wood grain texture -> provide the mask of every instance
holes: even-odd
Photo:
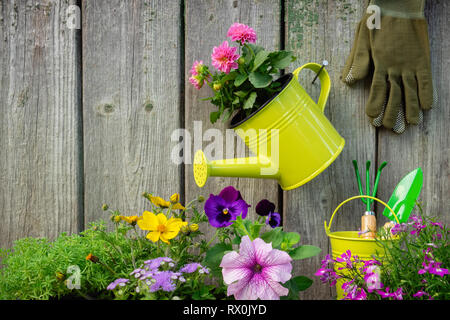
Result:
[[[419,199],[423,204],[424,211],[428,214],[439,216],[441,221],[450,222],[450,204],[448,200],[450,192],[450,171],[449,167],[450,149],[450,131],[448,123],[450,116],[450,93],[449,89],[450,77],[450,62],[448,55],[450,48],[450,6],[448,1],[427,1],[426,16],[429,23],[429,34],[431,51],[432,69],[434,84],[439,94],[439,102],[436,108],[425,112],[423,124],[418,126],[409,126],[404,134],[399,135],[382,129],[379,133],[379,151],[378,156],[380,161],[388,161],[389,174],[384,176],[384,180],[379,183],[384,187],[379,191],[381,199],[389,199],[392,191],[404,175],[418,167],[422,167],[424,175],[424,183]]]
[[[226,35],[228,28],[235,22],[243,23],[253,27],[258,36],[257,44],[262,46],[269,50],[278,49],[280,44],[280,7],[278,2],[268,0],[258,1],[232,1],[228,0],[210,1],[186,1],[185,14],[186,18],[185,25],[185,59],[186,63],[185,74],[186,101],[185,126],[194,136],[194,121],[201,121],[203,132],[210,128],[216,128],[222,132],[224,137],[227,124],[220,120],[214,124],[210,123],[209,112],[216,110],[214,106],[207,101],[199,100],[212,95],[212,91],[206,87],[199,91],[194,88],[188,81],[190,68],[195,60],[202,60],[213,70],[210,56],[214,46],[218,46],[225,40],[231,41]],[[185,181],[186,197],[189,200],[201,194],[207,199],[210,193],[217,194],[225,187],[231,185],[240,190],[243,197],[253,207],[249,209],[249,216],[255,215],[254,208],[259,200],[266,198],[278,205],[278,184],[272,180],[233,178],[211,177],[203,188],[199,188],[195,183],[192,171],[192,164],[187,164]],[[204,141],[202,145],[192,145],[192,156],[197,149],[204,148],[212,142]],[[210,236],[215,230],[205,226],[204,230]],[[226,147],[224,143],[224,155]]]
[[[0,1],[0,8],[0,221],[0,247],[9,247],[15,239],[28,236],[53,238],[61,232],[79,232],[80,197],[79,185],[82,174],[79,170],[79,87],[79,66],[76,45],[76,30],[69,30],[65,23],[68,1]]]
[[[84,126],[85,210],[85,222],[107,217],[100,210],[102,203],[108,203],[111,208],[118,209],[124,214],[140,214],[148,207],[148,202],[140,195],[145,191],[167,198],[173,193],[181,191],[180,177],[182,167],[171,161],[171,133],[180,125],[180,1],[83,1],[83,104]]]
[[[324,230],[324,221],[329,219],[336,206],[342,201],[358,193],[352,162],[353,158],[358,160],[361,171],[367,160],[375,161],[375,130],[369,124],[364,113],[367,89],[363,81],[349,88],[340,81],[340,74],[351,48],[357,23],[362,14],[363,6],[359,1],[341,1],[312,0],[310,1],[285,1],[286,41],[286,49],[292,49],[298,58],[297,67],[309,62],[321,63],[324,59],[330,63],[326,68],[331,78],[332,87],[325,111],[327,117],[346,141],[344,149],[334,163],[313,180],[295,190],[284,192],[284,204],[285,226],[287,230],[300,232],[302,238],[301,243],[316,245],[324,250],[319,256],[295,263],[295,273],[306,275],[314,280],[313,286],[299,296],[303,299],[327,299],[335,294],[328,286],[323,284],[313,275],[320,265],[320,261],[329,250],[329,240]],[[333,223],[332,230],[358,230],[361,213],[364,209],[361,202],[354,201],[345,206]],[[307,71],[300,74],[300,82],[316,102],[320,92],[319,80],[312,85],[313,74]]]

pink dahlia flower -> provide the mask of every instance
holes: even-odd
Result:
[[[189,82],[197,89],[200,89],[203,85],[204,84],[204,80],[201,76],[197,75],[193,75],[189,78]]]
[[[239,59],[239,54],[236,54],[236,47],[229,47],[228,41],[224,41],[219,47],[214,47],[213,52],[211,56],[212,60],[212,65],[217,69],[228,74],[231,69],[237,69],[239,64],[235,61]]]
[[[244,236],[241,241],[239,253],[233,251],[224,255],[220,265],[223,268],[222,271],[224,282],[228,285],[227,296],[233,295],[238,300],[255,300],[259,298],[262,300],[279,300],[279,296],[286,296],[290,290],[279,284],[288,281],[291,277],[292,265],[291,263],[292,259],[286,252],[272,248],[271,243],[265,243],[262,239],[258,238],[252,241],[248,236]]]
[[[248,42],[251,43],[255,43],[257,39],[256,32],[250,27],[244,24],[237,23],[233,23],[227,32],[227,36],[231,38],[232,41],[240,42],[242,45]]]

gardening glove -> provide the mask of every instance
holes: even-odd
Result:
[[[366,112],[374,126],[383,126],[391,129],[397,133],[402,133],[406,127],[406,123],[413,124],[419,124],[423,119],[422,110],[429,110],[433,104],[433,93],[429,43],[427,22],[423,15],[425,0],[371,0],[369,4],[378,6],[381,10],[380,29],[373,28],[369,29],[367,21],[373,14],[365,14],[358,26],[353,47],[342,73],[341,79],[349,85],[366,77],[373,63],[374,71],[369,98],[366,108]]]

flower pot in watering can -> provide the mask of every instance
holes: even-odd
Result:
[[[355,199],[364,198],[368,198],[377,201],[386,207],[392,214],[398,224],[400,223],[394,211],[384,202],[374,197],[363,195],[360,196],[355,196],[348,199],[339,204],[333,213],[328,224],[324,222],[325,231],[330,240],[333,260],[340,256],[348,250],[350,250],[352,255],[356,255],[362,260],[369,260],[373,259],[373,255],[377,255],[379,257],[384,257],[384,251],[383,246],[377,239],[363,238],[359,236],[358,231],[338,231],[332,232],[330,231],[332,222],[335,215],[344,204]],[[336,286],[337,299],[342,300],[344,297],[344,292],[341,285],[346,281],[343,279],[337,279]],[[340,266],[337,262],[334,266],[335,272],[339,272],[345,274],[345,270],[338,270]],[[385,240],[388,241],[393,241],[395,238]]]
[[[251,152],[257,156],[252,157],[209,161],[201,150],[196,151],[193,168],[195,181],[199,187],[203,187],[210,176],[261,178],[276,179],[283,190],[290,190],[298,187],[308,182],[325,170],[339,155],[346,143],[323,113],[330,90],[330,79],[326,69],[319,72],[321,65],[314,63],[308,63],[298,68],[291,74],[286,74],[277,81],[282,82],[282,90],[255,112],[243,120],[235,116],[231,122],[231,126],[239,137],[243,140]],[[299,83],[299,72],[306,68],[318,73],[321,84],[321,93],[316,104]]]

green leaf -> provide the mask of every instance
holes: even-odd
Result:
[[[296,60],[295,56],[292,56],[292,52],[288,51],[279,51],[271,54],[270,59],[272,67],[280,69],[283,69],[287,67],[292,62]]]
[[[209,267],[211,270],[212,274],[217,274],[221,272],[220,264],[224,255],[225,255],[226,251],[228,251],[232,250],[232,248],[231,244],[219,243],[218,243],[212,247],[207,251],[203,262],[205,266]]]
[[[263,50],[257,53],[254,62],[253,67],[251,71],[255,71],[266,61],[269,56],[270,52]]]
[[[247,220],[243,220],[241,216],[239,215],[233,222],[232,226],[239,235],[242,236],[248,235],[250,232],[248,225],[248,223],[251,221]]]
[[[228,81],[235,80],[239,73],[236,71],[232,71],[228,74],[227,74],[220,79],[222,80],[220,80],[223,85],[226,81]]]
[[[296,248],[289,252],[290,257],[295,260],[299,260],[308,258],[313,257],[320,253],[322,250],[319,248],[315,246],[309,245],[303,245]]]
[[[251,48],[253,51],[256,56],[259,52],[264,50],[264,48],[260,46],[248,43],[247,46]]]
[[[300,234],[296,232],[286,232],[288,233],[284,233],[283,240],[287,245],[289,247],[291,247],[296,244],[300,241]]]
[[[272,77],[270,75],[257,72],[253,72],[249,75],[249,79],[255,88],[264,88],[268,86],[272,81]]]
[[[261,235],[261,239],[268,243],[272,243],[272,247],[275,248],[279,247],[281,245],[283,238],[282,228],[281,227],[277,227],[273,229],[269,231],[268,231]]]
[[[230,117],[233,112],[233,109],[228,109],[224,112],[224,116],[222,120],[224,122],[226,122]]]
[[[284,285],[284,287],[288,288],[292,294],[298,297],[298,293],[307,289],[313,284],[313,280],[305,276],[298,276],[291,279],[287,282]]]
[[[266,225],[255,221],[251,226],[250,224],[250,232],[252,239],[255,239],[259,237],[259,234],[262,227]]]
[[[239,245],[240,245],[241,241],[241,237],[239,236],[235,236],[232,241],[232,244]]]
[[[235,95],[241,98],[245,98],[248,95],[249,91],[241,91],[243,90],[234,92],[234,96]]]
[[[236,78],[234,82],[234,84],[237,88],[238,87],[244,82],[245,82],[246,79],[247,81],[248,75],[249,74],[239,74]]]
[[[211,123],[215,123],[217,121],[221,114],[219,111],[214,111],[216,112],[211,112],[210,115],[210,119]]]
[[[257,95],[256,92],[252,92],[249,97],[245,102],[243,106],[243,109],[251,109],[253,106],[256,100]]]

